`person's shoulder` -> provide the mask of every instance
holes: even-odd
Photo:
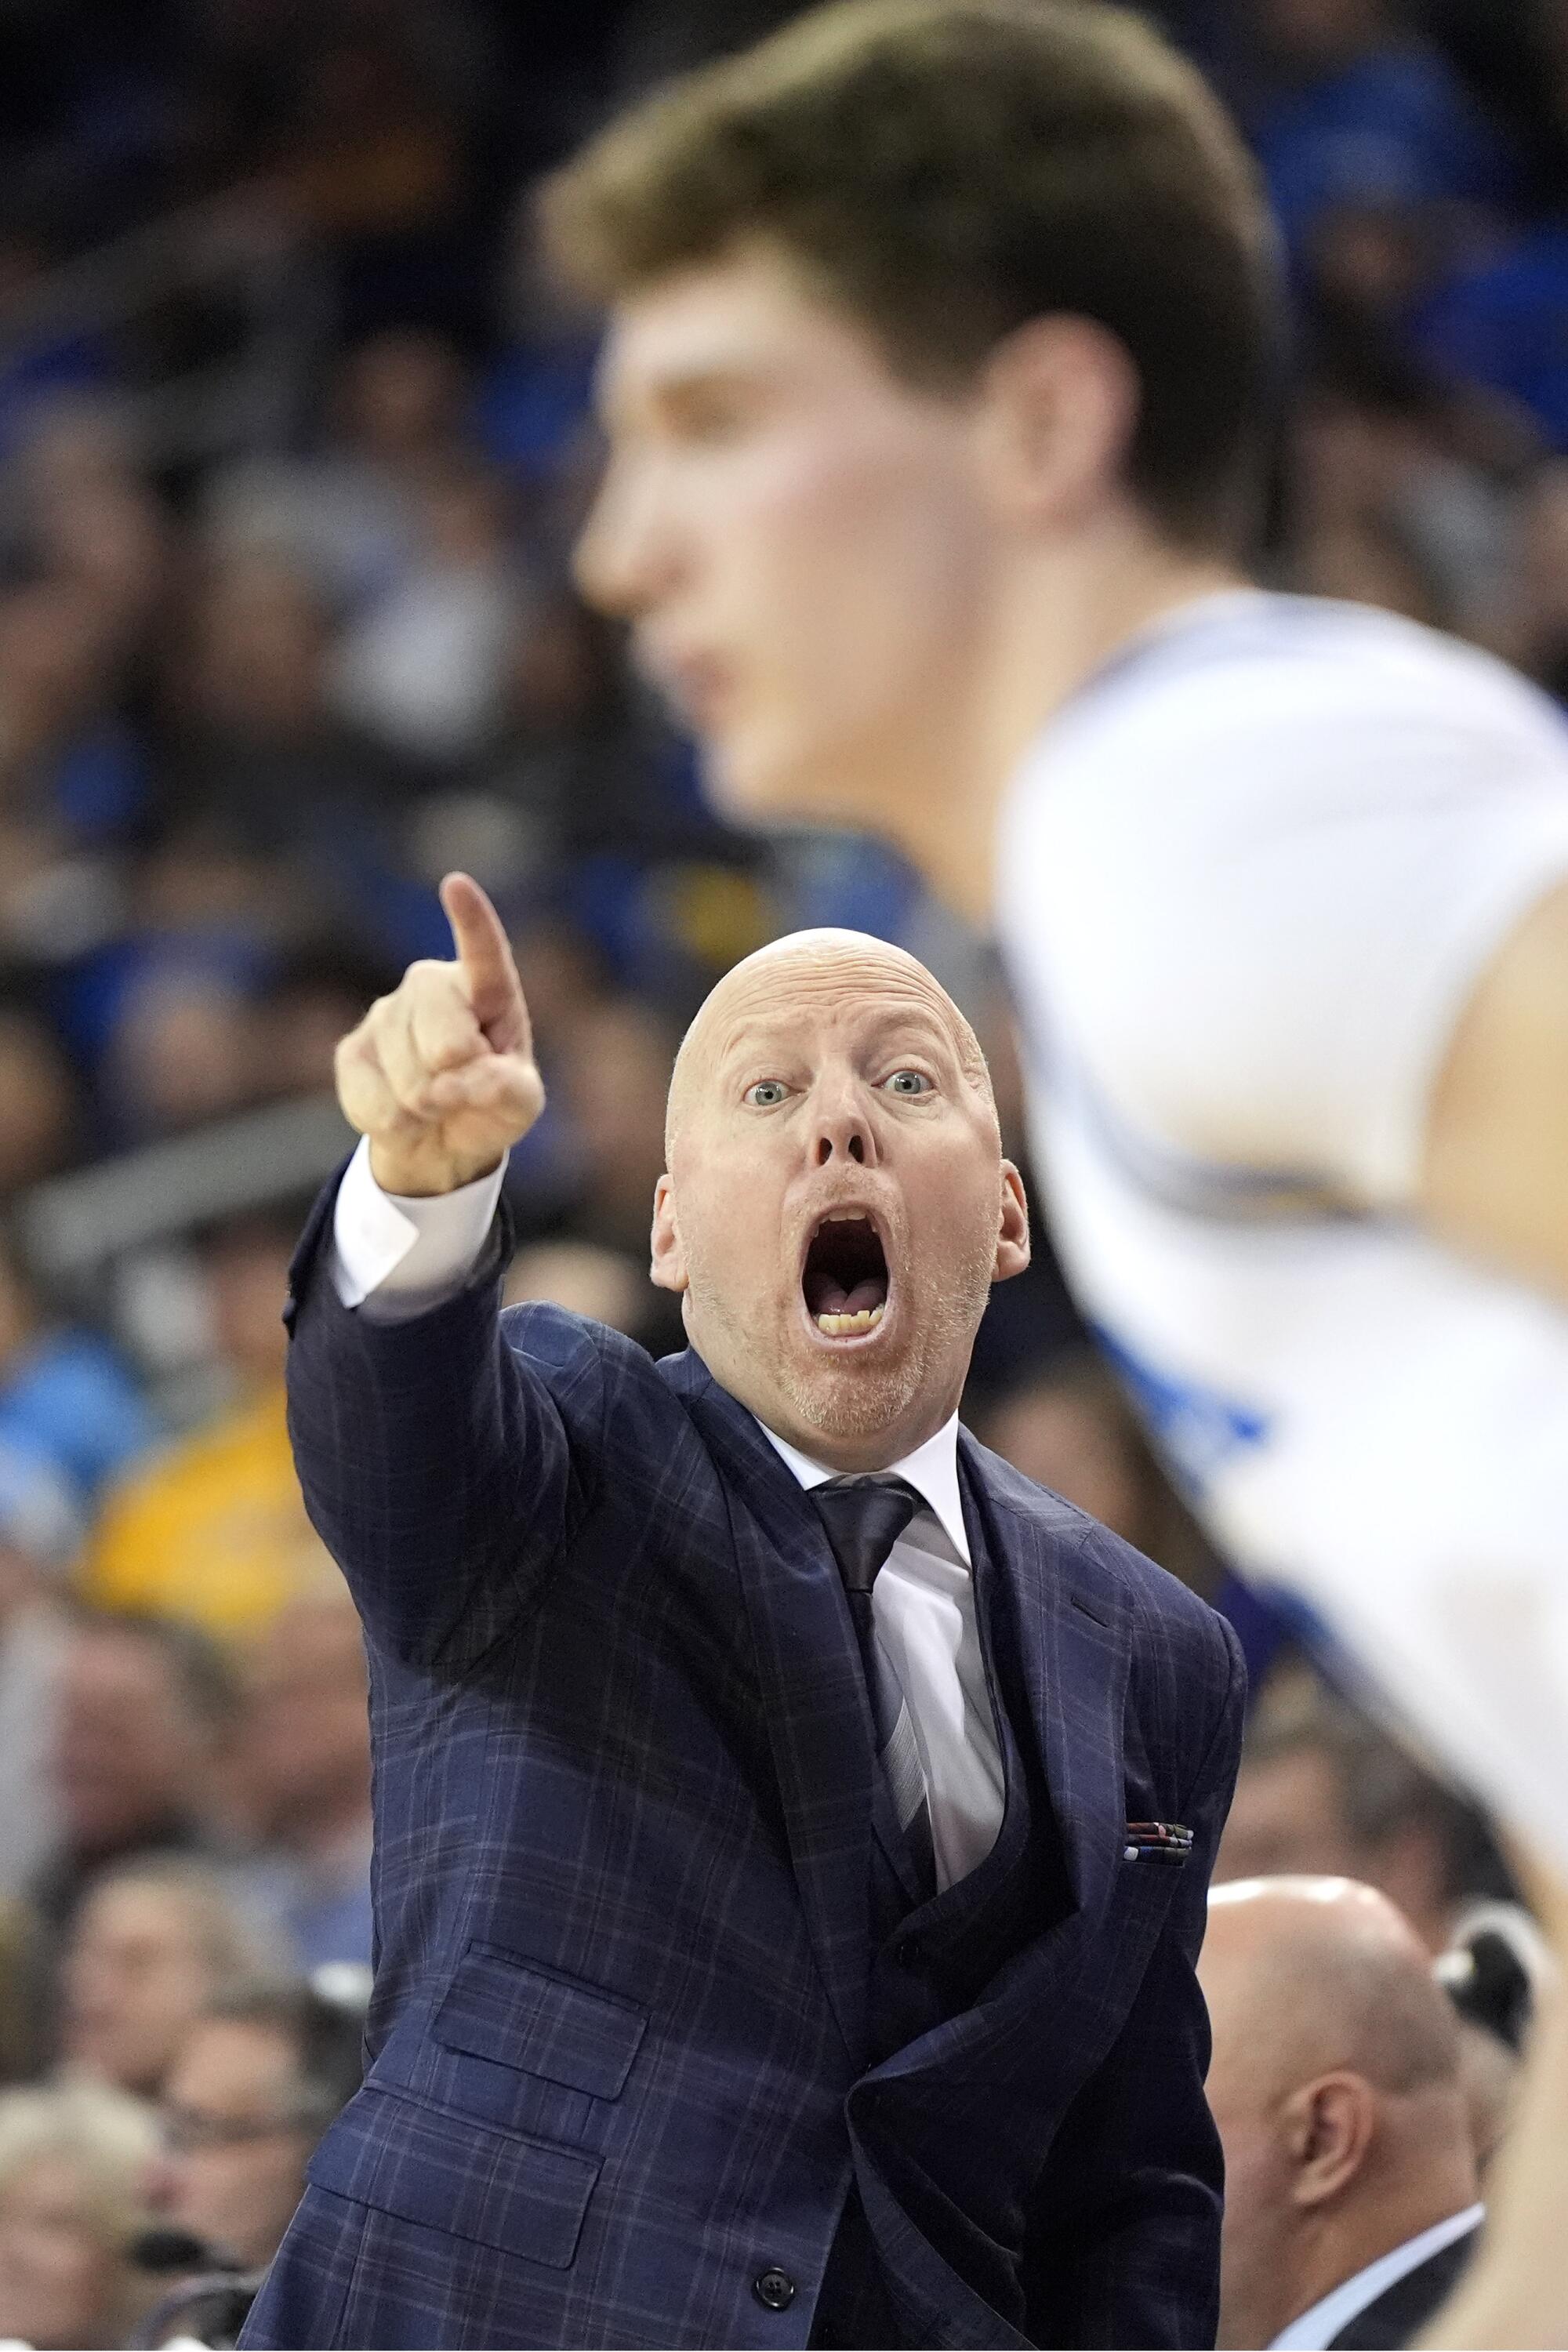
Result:
[[[1470,741],[1559,764],[1568,777],[1568,727],[1552,699],[1497,656],[1412,620],[1351,602],[1261,593],[1153,642],[1087,690],[1043,736],[1020,781],[1023,787],[1067,782],[1079,773],[1168,791],[1173,774],[1197,769],[1221,784],[1233,767],[1252,789],[1300,774],[1342,776],[1341,753],[1388,783],[1399,781],[1405,749],[1426,772],[1435,735],[1457,746]],[[1323,771],[1317,757],[1328,746],[1338,747],[1333,766]]]
[[[548,1379],[552,1374],[587,1376],[624,1383],[658,1385],[652,1360],[645,1349],[614,1327],[546,1301],[529,1301],[501,1309],[500,1323],[506,1344]]]
[[[542,1382],[565,1420],[585,1436],[597,1435],[613,1444],[616,1430],[626,1442],[666,1447],[687,1415],[684,1401],[645,1347],[613,1327],[547,1302],[531,1301],[503,1309],[500,1320],[504,1341]]]
[[[1402,889],[1411,870],[1464,880],[1480,842],[1542,839],[1549,858],[1568,832],[1568,727],[1558,706],[1493,656],[1399,617],[1324,599],[1238,597],[1131,655],[1047,729],[1022,767],[1003,809],[997,856],[997,924],[1022,983],[1067,992],[1080,1045],[1159,1076],[1170,1062],[1171,1025],[1216,1021],[1221,1039],[1249,1015],[1237,968],[1317,977],[1314,956],[1340,923],[1342,883],[1360,877],[1381,921],[1386,892]],[[1154,969],[1172,977],[1163,1000],[1146,982]]]
[[[1495,654],[1436,628],[1386,610],[1342,600],[1294,595],[1265,597],[1250,636],[1239,635],[1227,664],[1234,683],[1256,677],[1264,691],[1242,697],[1243,713],[1282,695],[1331,720],[1352,713],[1458,718],[1475,726],[1521,730],[1568,754],[1568,733],[1561,709],[1545,692]]]

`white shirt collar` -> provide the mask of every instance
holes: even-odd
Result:
[[[907,1456],[888,1465],[878,1475],[905,1479],[922,1496],[966,1567],[973,1565],[963,1518],[957,1465],[958,1415],[956,1412],[942,1428]],[[808,1490],[841,1474],[801,1453],[759,1421],[758,1425],[802,1487]]]
[[[1485,2206],[1479,2202],[1432,2227],[1373,2262],[1320,2300],[1273,2338],[1268,2352],[1322,2352],[1352,2319],[1356,2318],[1384,2293],[1431,2257],[1474,2230],[1485,2217]]]

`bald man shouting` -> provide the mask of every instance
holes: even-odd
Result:
[[[378,1964],[366,2084],[312,2159],[310,2184],[243,2340],[281,2346],[1198,2346],[1212,2343],[1217,2306],[1220,2157],[1202,2089],[1208,2031],[1194,1971],[1207,1880],[1237,1761],[1242,1673],[1222,1621],[1128,1547],[975,1445],[955,1416],[988,1288],[1027,1262],[1027,1217],[973,1033],[930,975],[909,957],[855,933],[803,934],[741,964],[709,998],[678,1057],[652,1225],[653,1278],[680,1297],[689,1350],[660,1364],[607,1328],[541,1305],[497,1310],[509,1243],[498,1203],[504,1157],[542,1107],[525,1007],[503,931],[476,885],[446,883],[456,961],[416,964],[339,1050],[343,1108],[366,1139],[308,1228],[293,1273],[290,1422],[306,1497],[362,1609],[373,1671]]]
[[[1201,1973],[1215,2024],[1209,2094],[1224,2140],[1226,2171],[1221,2343],[1279,2352],[1380,2352],[1412,2342],[1447,2298],[1473,2251],[1482,2215],[1463,2078],[1458,2017],[1432,1975],[1430,1956],[1403,1916],[1376,1890],[1343,1878],[1297,1876],[1236,1881],[1214,1891]]]

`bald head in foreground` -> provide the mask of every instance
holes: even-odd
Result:
[[[1215,2041],[1207,2090],[1225,2147],[1226,2175],[1220,2344],[1229,2347],[1392,2347],[1411,2341],[1447,2296],[1473,2248],[1480,2212],[1457,2013],[1433,1977],[1430,1955],[1394,1906],[1370,1887],[1344,1878],[1297,1876],[1235,1881],[1213,1891],[1201,1971]]]
[[[1217,2315],[1221,2162],[1202,2086],[1207,2032],[1194,1972],[1208,1876],[1237,1758],[1242,1678],[1233,1636],[1200,1601],[1112,1536],[975,1445],[956,1413],[989,1287],[1027,1263],[1027,1216],[973,1031],[931,974],[901,951],[853,932],[797,934],[737,966],[699,1012],[671,1074],[666,1169],[650,1208],[652,1277],[680,1297],[689,1349],[658,1363],[616,1331],[548,1305],[497,1308],[510,1244],[497,1208],[505,1155],[543,1103],[510,947],[483,893],[460,876],[445,887],[456,957],[416,966],[339,1050],[340,1097],[365,1142],[319,1206],[295,1262],[289,1414],[306,1499],[359,1601],[372,1662],[379,1961],[367,2086],[326,2139],[245,2341],[651,2346],[1204,2345]]]

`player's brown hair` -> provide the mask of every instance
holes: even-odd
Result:
[[[1126,462],[1129,485],[1155,522],[1179,544],[1205,548],[1234,545],[1252,522],[1272,419],[1280,311],[1267,215],[1242,142],[1198,74],[1139,17],[1092,0],[843,0],[802,17],[752,49],[682,79],[610,123],[553,181],[546,194],[546,229],[556,256],[584,289],[612,301],[760,237],[784,252],[820,292],[877,335],[892,366],[912,383],[961,393],[1001,339],[1028,320],[1052,311],[1089,317],[1119,336],[1137,369],[1142,397]]]

